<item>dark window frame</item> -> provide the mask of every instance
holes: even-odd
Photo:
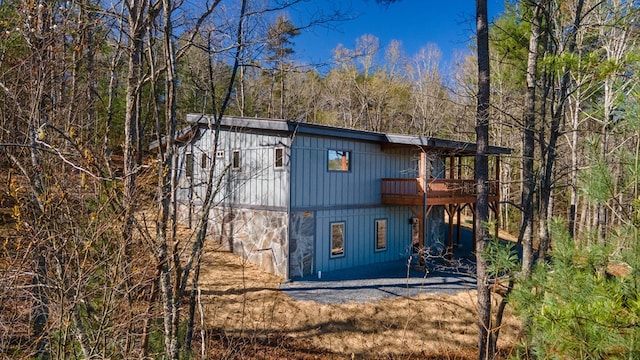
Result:
[[[202,169],[207,169],[209,161],[207,153],[203,152],[201,154],[201,162],[200,164]]]
[[[327,149],[327,170],[331,172],[350,172],[352,168],[352,150]]]
[[[239,149],[236,149],[232,150],[232,160],[231,158],[232,164],[232,170],[237,171],[241,170],[242,163],[241,158],[241,152]]]
[[[193,178],[194,172],[194,155],[192,152],[188,152],[186,153],[185,154],[185,172],[187,177],[189,178]]]
[[[340,258],[345,256],[346,250],[345,252],[346,234],[346,221],[339,221],[335,222],[330,222],[330,258]],[[334,238],[335,233],[334,232],[334,226],[338,227],[338,226],[342,228],[341,232],[342,242],[340,247],[338,244],[334,244],[334,241],[339,240]]]
[[[275,147],[274,150],[274,169],[279,170],[285,169],[284,168],[284,158],[285,154],[284,147]],[[280,152],[280,156],[278,156],[278,152]]]
[[[379,218],[374,221],[375,226],[374,233],[374,249],[376,252],[385,251],[387,250],[388,238],[387,234],[388,234],[388,218]],[[383,246],[380,246],[380,232],[379,234],[380,229],[379,224],[384,224],[384,230]]]

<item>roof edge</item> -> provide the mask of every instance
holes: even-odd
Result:
[[[313,135],[339,137],[357,140],[369,141],[400,146],[414,146],[426,149],[444,149],[461,153],[469,156],[476,152],[476,143],[416,135],[386,133],[325,125],[292,120],[228,116],[224,116],[221,120],[221,126],[232,128],[247,128],[260,130]],[[214,119],[212,115],[191,113],[187,115],[187,122],[210,127],[214,126]],[[512,149],[499,146],[488,146],[487,155],[508,155],[512,153]]]

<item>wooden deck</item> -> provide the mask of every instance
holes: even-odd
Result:
[[[476,196],[474,180],[432,178],[427,180],[426,205],[439,205],[473,203],[476,203]],[[382,179],[382,185],[381,198],[383,204],[408,205],[423,205],[424,201],[423,189],[424,185],[422,179],[410,178],[398,178],[394,179]],[[489,197],[489,201],[498,201],[497,181],[490,181]]]

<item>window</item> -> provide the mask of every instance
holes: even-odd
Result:
[[[186,153],[185,161],[186,165],[186,176],[190,178],[193,177],[194,169],[194,161],[193,154],[191,153]]]
[[[206,153],[202,153],[201,156],[201,167],[202,169],[206,169],[208,164],[208,158]]]
[[[225,151],[223,150],[217,150],[216,153],[216,158],[224,158],[225,156]]]
[[[387,219],[379,219],[375,221],[375,251],[385,250],[387,246],[386,232],[387,232]]]
[[[331,257],[338,257],[344,255],[344,237],[345,223],[343,222],[331,223]]]
[[[274,156],[275,160],[274,167],[276,169],[282,169],[284,166],[284,148],[280,147],[276,147],[274,150]]]
[[[330,149],[328,152],[328,171],[350,171],[350,165],[351,151],[338,150],[334,150]]]
[[[241,164],[240,150],[233,150],[232,157],[232,170],[240,170]]]

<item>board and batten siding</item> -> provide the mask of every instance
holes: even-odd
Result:
[[[396,260],[410,256],[411,244],[411,226],[409,220],[413,215],[406,206],[382,206],[381,201],[381,178],[416,178],[418,171],[419,154],[417,149],[404,148],[383,149],[379,143],[356,140],[305,135],[297,135],[292,144],[291,167],[291,211],[312,211],[315,217],[313,265],[313,271],[332,271],[352,267]],[[331,224],[337,222],[345,222],[344,256],[331,257]],[[328,154],[328,150],[351,151],[349,171],[328,171]],[[387,219],[387,247],[383,250],[375,251],[375,221],[379,219]]]
[[[215,156],[217,176],[227,167],[224,179],[221,183],[221,188],[215,199],[215,204],[222,204],[279,210],[284,210],[288,209],[289,189],[289,153],[288,145],[290,140],[287,135],[273,134],[264,134],[246,131],[237,131],[225,130],[220,132],[218,151],[223,152],[222,157],[217,157],[213,152],[214,135],[212,130],[202,129],[202,134],[190,144],[186,145],[181,155],[181,173],[185,174],[185,165],[184,157],[186,153],[191,152],[194,156],[194,176],[192,182],[193,190],[192,195],[194,204],[201,204],[204,198],[209,169]],[[284,165],[282,169],[275,169],[275,147],[284,148]],[[236,170],[231,168],[231,164],[234,150],[238,150],[240,154],[240,169]],[[208,158],[207,167],[201,168],[201,160],[202,154],[206,154]],[[183,191],[183,195],[187,195],[189,191]]]
[[[379,205],[381,201],[381,178],[407,178],[416,177],[418,160],[415,149],[388,149],[383,151],[380,144],[362,141],[303,135],[298,135],[294,140],[292,145],[291,166],[291,209],[313,209],[331,207],[342,207]],[[350,170],[345,172],[328,170],[328,150],[351,151]]]
[[[395,206],[360,209],[348,209],[324,210],[316,212],[316,230],[314,263],[315,267],[314,271],[330,271],[408,258],[411,254],[411,225],[409,221],[412,215],[406,207]],[[345,226],[344,243],[344,256],[331,257],[331,224],[336,222],[344,222]],[[376,250],[375,221],[380,219],[387,219],[386,250]]]

